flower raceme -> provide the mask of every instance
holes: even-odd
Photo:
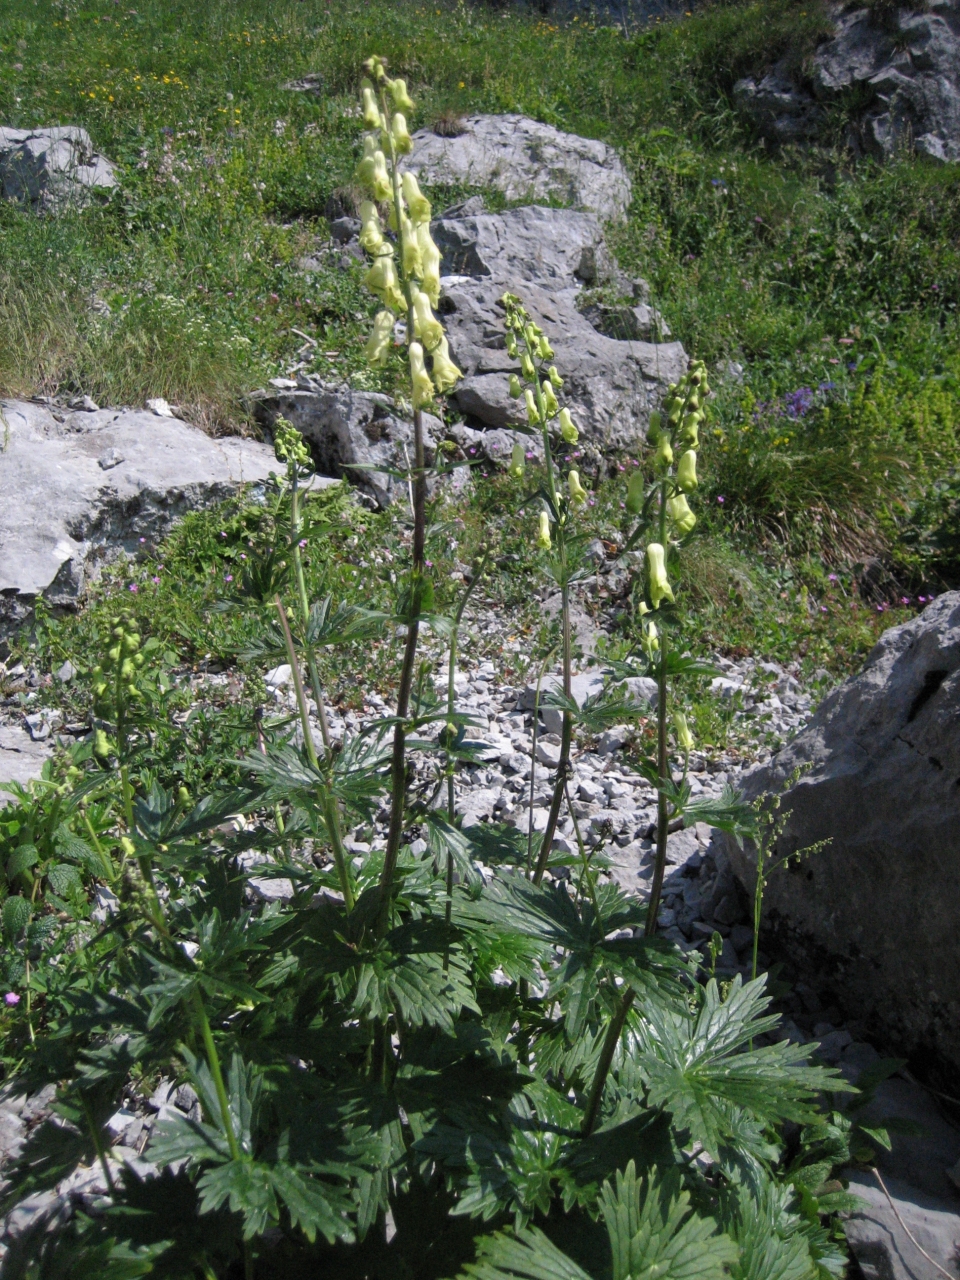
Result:
[[[450,392],[463,375],[451,358],[442,325],[433,312],[440,300],[440,252],[430,234],[431,205],[413,173],[397,173],[397,157],[409,153],[413,143],[406,120],[415,107],[403,78],[388,79],[382,58],[370,57],[364,65],[369,77],[362,80],[361,91],[364,128],[363,153],[356,170],[356,180],[368,196],[360,203],[361,245],[373,259],[363,283],[382,302],[364,351],[372,364],[382,364],[390,350],[395,316],[405,316],[407,323],[408,358],[415,410],[432,401],[435,394]],[[387,225],[396,238],[395,242],[384,229],[378,204],[388,204]]]

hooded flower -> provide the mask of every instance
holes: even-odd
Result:
[[[414,111],[414,104],[409,95],[404,79],[398,78],[386,81],[386,87],[391,96],[394,107],[399,111],[410,112]]]
[[[587,493],[581,485],[579,475],[577,470],[571,470],[568,475],[568,488],[571,501],[578,506],[583,505],[587,499]]]
[[[422,286],[429,299],[432,306],[436,307],[439,303],[441,254],[430,234],[429,222],[424,222],[416,225],[416,233],[421,255],[422,269]]]
[[[579,434],[567,408],[562,408],[559,414],[559,424],[561,437],[565,443],[572,445],[577,443],[579,438]]]
[[[654,609],[658,609],[662,600],[666,599],[673,603],[674,595],[666,575],[664,547],[658,543],[650,543],[646,549],[646,555],[649,579],[649,592],[652,605]]]
[[[355,172],[357,182],[368,188],[372,186],[374,178],[375,158],[378,148],[376,138],[371,134],[364,136],[363,147],[363,153]]]
[[[538,350],[539,356],[543,359],[552,359],[555,354],[546,336],[542,334],[538,341]]]
[[[412,342],[409,347],[409,362],[413,387],[413,405],[415,409],[432,400],[434,393],[434,387],[425,367],[423,346],[417,342]]]
[[[688,450],[680,456],[677,468],[676,479],[678,485],[685,493],[692,492],[697,486],[696,464],[697,456],[695,450]]]
[[[421,277],[423,272],[422,257],[418,238],[412,223],[408,218],[404,216],[402,222],[403,264],[405,277]]]
[[[396,112],[393,117],[391,129],[395,148],[398,154],[405,155],[410,153],[413,148],[413,142],[408,130],[405,116],[400,112]]]
[[[544,399],[547,418],[552,420],[559,412],[559,405],[553,387],[549,381],[543,380],[541,385],[541,389]]]
[[[698,413],[689,413],[684,417],[680,437],[681,442],[693,449],[697,449],[698,445],[698,428],[701,415]]]
[[[521,478],[525,469],[525,452],[522,444],[518,442],[514,444],[511,455],[511,460],[508,470],[508,474],[517,479]]]
[[[422,193],[419,187],[417,176],[409,172],[404,172],[401,179],[403,196],[407,203],[411,220],[416,224],[429,223],[431,216],[431,203]]]
[[[542,550],[548,550],[551,546],[551,538],[549,517],[547,511],[542,511],[539,518],[539,522],[537,542],[537,547]]]
[[[539,410],[533,394],[528,388],[525,392],[525,401],[529,424],[536,426],[540,425],[540,419]]]
[[[675,711],[673,715],[674,725],[678,744],[685,753],[689,753],[692,749],[694,745],[694,740],[685,715],[679,711]]]
[[[665,432],[660,435],[655,456],[656,463],[665,467],[669,466],[673,461],[673,453],[669,437]]]
[[[376,207],[372,201],[364,200],[360,206],[361,230],[359,240],[362,247],[373,256],[377,254],[384,243],[379,217]]]
[[[523,394],[523,387],[515,373],[510,375],[508,384],[510,397],[518,400]]]
[[[649,660],[652,661],[654,653],[658,650],[660,646],[658,631],[655,622],[651,621],[643,624],[643,633],[641,641],[641,647]]]
[[[382,150],[377,149],[374,154],[373,177],[371,185],[374,199],[380,201],[385,201],[391,198],[392,192],[392,187],[387,169],[385,156]]]
[[[534,381],[536,378],[536,372],[531,358],[525,350],[521,355],[521,370],[524,378],[528,381]]]
[[[416,336],[420,339],[426,349],[430,351],[437,347],[443,338],[443,328],[432,312],[429,299],[423,291],[417,290],[413,300],[414,320]]]
[[[678,532],[683,535],[689,533],[696,524],[696,517],[689,507],[685,494],[682,493],[668,500],[667,507],[669,514]]]
[[[556,365],[551,365],[548,371],[548,376],[553,387],[558,391],[562,389],[563,385],[563,380],[558,371]]]
[[[439,343],[432,353],[432,377],[438,392],[443,393],[449,392],[463,376],[461,372],[450,358],[447,337],[442,335]]]
[[[380,254],[364,277],[364,283],[371,292],[380,297],[386,306],[398,313],[405,310],[405,301],[399,289],[399,283],[392,254]]]
[[[373,364],[383,364],[391,344],[394,322],[394,316],[390,311],[380,310],[375,317],[373,330],[365,346],[365,356]]]
[[[373,86],[367,86],[362,88],[363,112],[364,127],[371,130],[379,129],[381,125],[381,115]]]

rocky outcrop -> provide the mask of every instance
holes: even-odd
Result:
[[[849,1175],[849,1191],[861,1200],[861,1207],[847,1218],[843,1225],[847,1241],[865,1280],[938,1280],[956,1273],[956,1262],[960,1245],[960,1222],[956,1201],[946,1201],[931,1196],[895,1179],[884,1179],[885,1191],[869,1173],[852,1170]]]
[[[885,633],[862,670],[827,697],[807,728],[768,764],[745,777],[747,797],[784,787],[797,767],[807,770],[784,798],[782,807],[790,815],[777,852],[791,855],[823,840],[828,846],[771,877],[765,899],[766,925],[793,969],[830,991],[832,998],[890,1048],[940,1068],[944,1079],[960,1080],[960,948],[957,944],[956,904],[960,898],[960,862],[957,857],[960,820],[960,592],[941,596],[913,621]],[[752,854],[730,842],[729,850],[737,876],[749,893],[753,883]]]
[[[585,451],[595,456],[619,454],[637,449],[644,439],[650,411],[657,406],[665,384],[680,377],[688,360],[681,344],[619,340],[600,332],[577,306],[583,286],[598,284],[616,270],[605,250],[601,228],[594,214],[528,206],[496,214],[479,211],[473,201],[433,223],[433,234],[442,253],[445,272],[439,306],[454,358],[465,376],[451,397],[466,421],[452,432],[467,450],[480,451],[494,460],[508,455],[517,436],[513,429],[526,423],[523,402],[510,399],[507,376],[518,367],[505,350],[501,295],[507,290],[517,293],[549,336],[564,383],[563,396],[579,428]],[[537,437],[524,437],[533,452],[540,451]]]
[[[631,199],[631,186],[625,168],[614,150],[605,143],[568,134],[522,115],[478,115],[464,119],[456,136],[441,136],[431,130],[419,130],[414,136],[414,150],[404,165],[426,183],[477,186],[498,189],[511,202],[559,201],[574,208],[590,210],[605,220],[623,217]]]
[[[69,205],[86,204],[95,194],[107,194],[117,185],[113,164],[95,151],[91,139],[85,130],[76,126],[53,126],[35,130],[0,127],[0,192],[3,198],[25,202],[38,209],[54,211]]]
[[[346,477],[382,507],[407,494],[406,474],[414,461],[413,422],[399,412],[392,398],[380,393],[353,390],[347,385],[330,385],[311,375],[300,375],[292,385],[255,393],[249,398],[256,418],[270,429],[280,415],[293,424],[309,443],[319,472],[336,477]],[[444,434],[438,418],[424,414],[424,431],[428,466],[433,463],[437,444]]]
[[[181,515],[233,495],[243,484],[262,482],[277,465],[270,447],[254,441],[234,438],[215,440],[179,419],[135,410],[59,411],[35,403],[7,400],[0,405],[0,636],[28,620],[39,595],[55,610],[74,607],[85,585],[105,562],[123,552],[136,553],[143,539],[155,545]]]
[[[893,24],[884,26],[868,8],[837,13],[834,38],[820,46],[805,77],[791,71],[784,60],[763,76],[739,80],[734,89],[735,98],[771,140],[783,143],[819,140],[833,105],[855,95],[858,103],[848,140],[855,148],[886,156],[908,146],[941,161],[960,161],[960,3],[956,0],[933,0],[922,13],[900,9]]]

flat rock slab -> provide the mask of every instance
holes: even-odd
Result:
[[[404,165],[426,183],[468,185],[498,189],[511,202],[558,201],[573,207],[591,210],[606,221],[623,217],[631,199],[631,185],[625,169],[615,151],[605,143],[562,132],[553,127],[519,115],[477,115],[464,119],[460,136],[443,138],[430,130],[419,130],[414,136],[414,149]]]
[[[54,211],[69,205],[82,205],[98,194],[108,194],[117,184],[114,168],[110,161],[96,152],[88,133],[80,127],[67,125],[32,130],[0,127],[0,192],[4,198],[25,202],[38,209]]]
[[[0,724],[0,806],[7,800],[5,783],[16,783],[24,786],[32,780],[40,777],[43,765],[52,753],[47,742],[34,742],[26,730],[16,725]]]
[[[271,447],[255,441],[233,438],[215,440],[183,421],[137,410],[105,410],[60,414],[36,403],[0,400],[0,592],[0,634],[7,633],[30,618],[36,598],[42,595],[53,609],[74,608],[86,582],[96,576],[102,563],[123,552],[136,553],[142,537],[155,544],[167,533],[177,518],[235,494],[242,485],[262,483],[277,466]]]
[[[431,228],[443,256],[444,275],[439,310],[447,332],[452,355],[465,376],[450,397],[465,417],[465,423],[451,432],[468,454],[481,452],[492,460],[506,460],[517,438],[536,454],[540,449],[539,436],[519,436],[515,429],[526,424],[524,401],[510,399],[508,375],[519,367],[505,350],[502,297],[506,289],[517,293],[549,337],[564,384],[562,400],[570,409],[588,455],[617,455],[637,449],[644,440],[650,412],[660,401],[666,384],[679,378],[688,364],[682,344],[623,341],[601,334],[576,305],[583,284],[598,281],[606,256],[600,224],[594,214],[533,206],[496,213],[470,213],[438,219]]]
[[[866,1280],[943,1280],[944,1274],[957,1277],[960,1249],[960,1202],[942,1200],[928,1195],[894,1178],[884,1178],[890,1200],[870,1173],[849,1170],[849,1190],[864,1202],[863,1209],[847,1217],[843,1224],[848,1243]]]
[[[783,789],[797,766],[807,771],[785,795],[781,807],[789,816],[776,853],[787,856],[825,840],[831,842],[796,866],[773,872],[765,894],[765,921],[780,951],[797,972],[804,972],[893,1051],[941,1068],[945,1082],[960,1073],[960,948],[957,941],[956,904],[960,898],[960,863],[957,858],[960,800],[960,592],[945,593],[914,620],[885,632],[861,671],[827,696],[807,728],[769,763],[744,777],[746,797]],[[752,852],[729,840],[728,849],[738,879],[749,890],[755,875]]]

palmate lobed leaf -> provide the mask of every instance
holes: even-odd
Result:
[[[738,975],[724,1000],[714,979],[700,992],[700,1009],[652,1003],[634,1025],[639,1056],[636,1065],[647,1086],[650,1104],[669,1111],[678,1129],[685,1130],[709,1152],[716,1155],[723,1137],[731,1132],[731,1105],[767,1123],[788,1119],[806,1123],[815,1116],[814,1098],[825,1089],[852,1090],[834,1069],[805,1064],[809,1048],[784,1042],[741,1052],[749,1041],[776,1026],[777,1017],[761,1016],[770,999],[764,994],[765,977],[743,985]]]
[[[498,1233],[479,1242],[476,1262],[465,1265],[459,1280],[471,1277],[475,1280],[591,1280],[591,1276],[559,1249],[537,1228],[529,1227],[515,1234]]]

